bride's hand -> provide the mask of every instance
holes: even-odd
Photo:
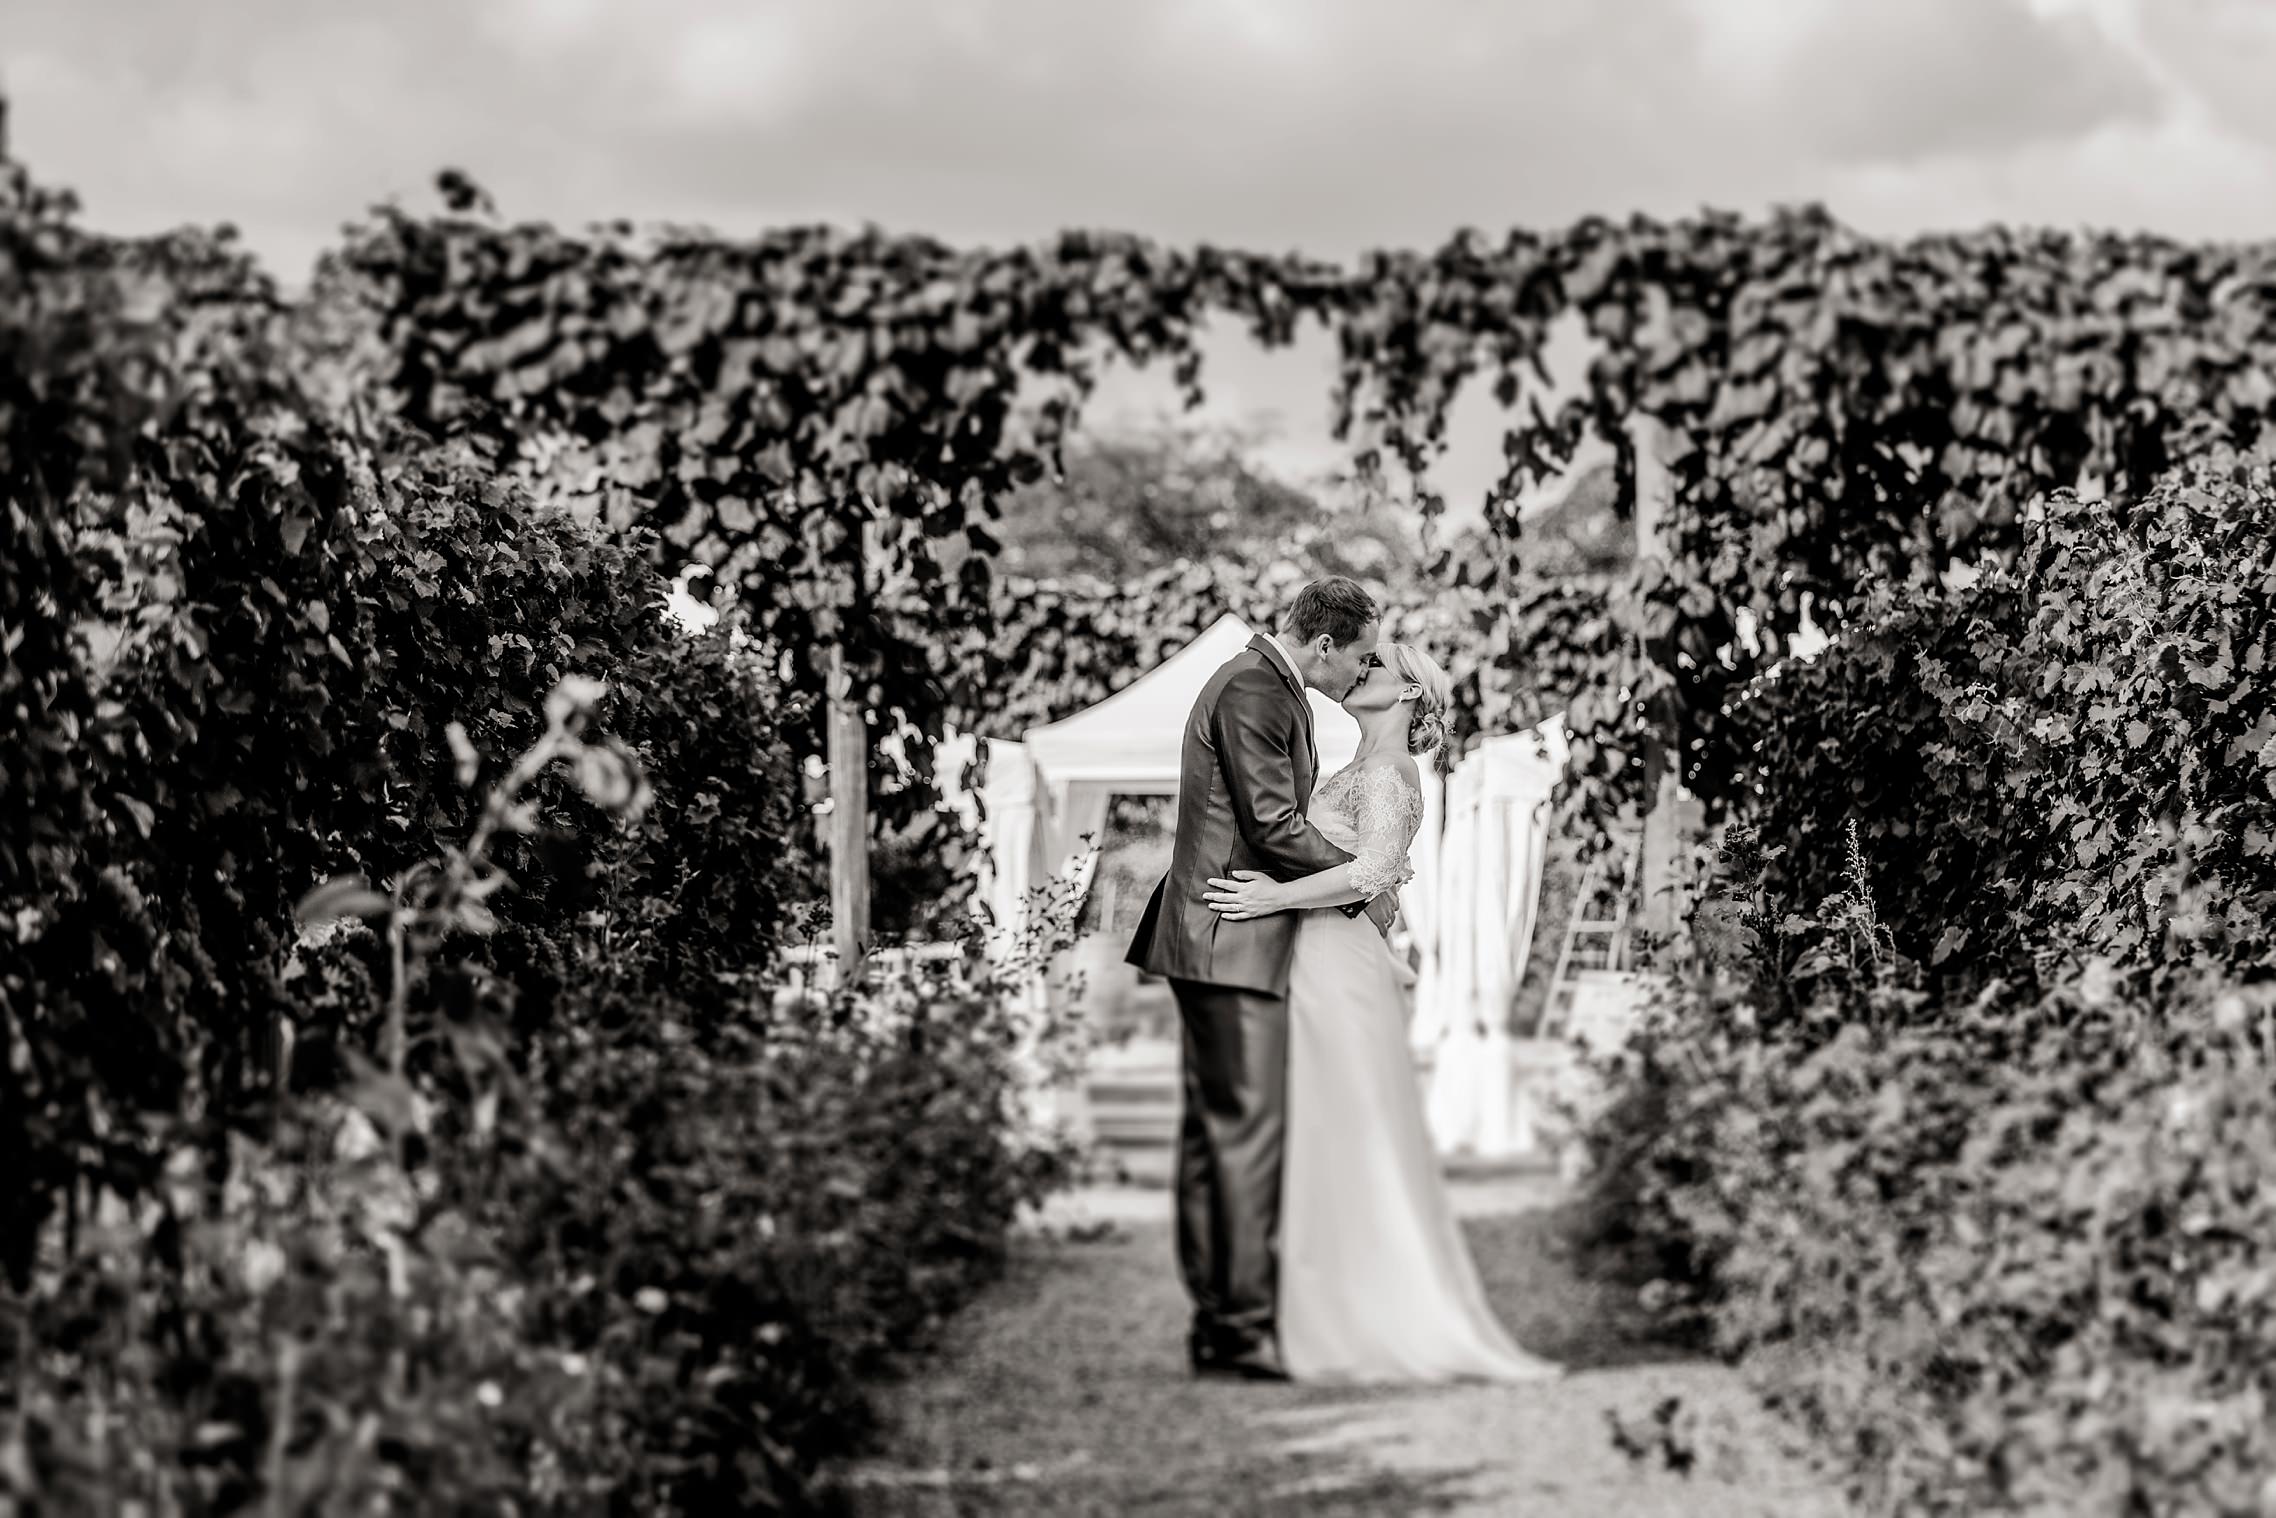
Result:
[[[1259,872],[1250,870],[1234,871],[1232,878],[1213,878],[1208,883],[1210,888],[1205,894],[1205,902],[1228,921],[1248,920],[1283,910],[1277,898],[1278,883]]]

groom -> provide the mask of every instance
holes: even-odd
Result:
[[[1227,922],[1204,899],[1210,879],[1253,868],[1277,880],[1293,880],[1351,860],[1305,817],[1319,769],[1307,686],[1339,701],[1361,681],[1377,641],[1379,614],[1369,593],[1350,579],[1331,577],[1305,586],[1280,624],[1279,635],[1260,634],[1215,674],[1199,696],[1185,725],[1172,867],[1146,907],[1127,960],[1169,980],[1183,1024],[1184,1102],[1177,1163],[1177,1230],[1181,1273],[1195,1309],[1188,1349],[1194,1371],[1267,1379],[1284,1378],[1276,1341],[1277,1270],[1287,1042],[1286,992],[1299,917],[1291,912]],[[1367,910],[1380,928],[1396,910],[1395,892],[1341,909],[1351,916]]]

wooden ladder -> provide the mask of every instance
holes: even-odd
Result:
[[[1563,933],[1557,965],[1545,1003],[1538,1037],[1553,1038],[1568,1032],[1578,973],[1618,970],[1625,952],[1628,921],[1640,851],[1639,841],[1631,840],[1622,850],[1620,882],[1613,896],[1612,915],[1601,917],[1587,915],[1596,910],[1606,874],[1602,855],[1587,865]]]

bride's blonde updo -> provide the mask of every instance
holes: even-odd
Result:
[[[1446,747],[1451,735],[1451,680],[1437,662],[1417,646],[1409,644],[1385,644],[1378,651],[1379,658],[1403,685],[1418,689],[1407,740],[1410,753],[1420,756]]]

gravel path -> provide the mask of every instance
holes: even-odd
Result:
[[[1727,1368],[1671,1358],[1641,1340],[1611,1294],[1574,1277],[1555,1246],[1552,1181],[1525,1178],[1458,1185],[1457,1196],[1496,1307],[1527,1347],[1567,1362],[1574,1372],[1554,1385],[1361,1391],[1193,1382],[1182,1364],[1183,1299],[1174,1271],[1165,1192],[1090,1192],[1065,1201],[1023,1234],[1008,1277],[953,1323],[940,1353],[883,1396],[888,1428],[879,1453],[841,1478],[854,1512],[900,1518],[990,1515],[1462,1514],[1792,1518],[1845,1512],[1778,1444],[1774,1423]],[[1663,1452],[1633,1460],[1616,1446],[1615,1425]],[[1669,1398],[1681,1399],[1671,1426],[1654,1423]]]

